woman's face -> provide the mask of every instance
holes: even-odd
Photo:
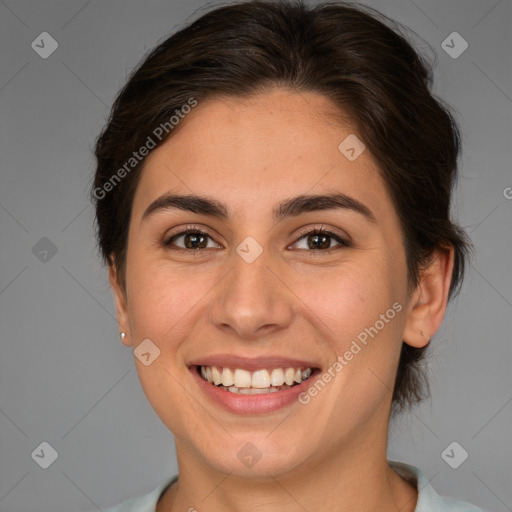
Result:
[[[408,310],[406,261],[398,218],[372,155],[354,139],[354,128],[326,114],[335,110],[327,98],[315,93],[298,93],[277,89],[247,100],[230,98],[214,99],[201,103],[183,120],[173,136],[149,155],[135,195],[129,230],[126,266],[127,304],[117,290],[119,321],[128,333],[126,342],[136,348],[136,366],[145,395],[163,422],[175,435],[179,457],[187,453],[187,459],[223,472],[256,476],[276,475],[306,469],[341,451],[385,450],[389,407]],[[258,386],[259,394],[233,393],[205,381],[200,374],[200,366],[218,367],[211,375],[231,386],[229,367],[239,388]],[[284,390],[268,393],[269,379],[278,386],[284,377],[307,376],[309,367],[314,371],[308,380]],[[214,203],[215,207],[182,201],[162,202],[147,210],[157,199],[167,195],[193,196]],[[318,196],[337,196],[337,201],[322,199]],[[182,234],[188,228],[197,233]]]

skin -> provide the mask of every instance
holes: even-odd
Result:
[[[369,149],[351,163],[337,148],[342,140],[358,131],[347,121],[333,116],[337,108],[325,97],[313,92],[299,93],[277,88],[248,99],[218,98],[198,104],[168,140],[148,156],[134,199],[129,231],[126,266],[126,293],[112,264],[109,273],[120,330],[128,333],[123,343],[134,348],[148,337],[162,353],[149,367],[134,359],[143,390],[162,421],[174,433],[179,467],[179,481],[167,489],[157,506],[158,512],[185,510],[278,511],[318,510],[331,511],[414,511],[418,492],[386,465],[386,455],[391,396],[402,340],[415,347],[425,346],[440,326],[445,312],[453,264],[453,249],[439,250],[412,293],[408,293],[405,253],[397,214]],[[230,413],[206,398],[186,365],[196,357],[228,352],[246,356],[275,355],[310,360],[326,370],[347,350],[358,334],[378,320],[396,301],[404,307],[332,381],[306,405],[296,402],[277,412],[252,416]],[[271,212],[276,203],[300,194],[321,194],[342,192],[364,203],[376,217],[374,224],[352,210],[315,211],[275,222]],[[141,222],[142,214],[151,202],[166,192],[205,195],[227,204],[229,220],[221,220],[177,209],[158,211]],[[312,250],[299,229],[323,227],[353,242],[349,248],[330,238],[331,248]],[[207,249],[186,249],[184,236],[174,240],[175,252],[161,242],[192,225],[209,234]],[[238,245],[250,235],[262,246],[263,253],[250,265],[235,252]],[[247,442],[253,443],[263,456],[251,469],[244,466],[236,454]]]

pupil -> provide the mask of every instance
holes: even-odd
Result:
[[[311,249],[328,248],[329,248],[330,245],[329,240],[329,236],[323,235],[313,235],[309,238],[314,240],[315,241],[309,244],[308,244]],[[320,243],[316,243],[320,241]]]
[[[206,247],[205,241],[205,237],[204,236],[199,234],[190,233],[185,236],[185,246],[188,248],[192,249],[196,249],[200,248],[196,245],[195,244],[199,241],[197,240],[201,240],[200,245],[202,248]]]

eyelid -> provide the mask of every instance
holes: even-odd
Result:
[[[301,228],[295,236],[295,240],[286,247],[288,247],[295,244],[306,236],[312,236],[316,234],[324,234],[335,239],[341,247],[350,247],[353,245],[350,237],[346,234],[340,234],[322,225],[309,226]],[[172,250],[192,252],[201,252],[196,250],[172,247],[171,241],[176,238],[179,238],[191,232],[209,237],[212,241],[218,245],[220,245],[208,231],[207,229],[196,225],[188,225],[184,228],[180,228],[175,232],[165,236],[162,242],[163,246]],[[312,251],[304,251],[309,252],[325,253],[339,246],[335,246],[325,250]]]
[[[318,224],[314,225],[310,225],[306,227],[300,229],[296,236],[302,237],[305,235],[311,234],[312,232],[316,232],[325,234],[330,235],[334,237],[337,237],[343,241],[348,244],[352,244],[351,238],[348,234],[344,232],[340,233],[323,224]]]
[[[351,238],[347,235],[342,235],[322,225],[320,227],[312,226],[307,227],[300,230],[295,241],[290,245],[294,245],[304,238],[316,235],[325,235],[336,240],[339,245],[323,250],[308,250],[302,249],[303,252],[308,253],[308,255],[314,256],[324,254],[329,254],[336,250],[336,249],[354,247]]]
[[[197,225],[189,225],[179,228],[178,227],[176,231],[164,236],[162,242],[163,246],[167,248],[171,247],[173,249],[178,250],[187,251],[187,249],[179,248],[173,248],[171,244],[172,239],[178,238],[190,233],[195,233],[203,235],[208,237],[217,244],[220,245],[215,239],[208,231],[207,229],[201,226]],[[188,251],[196,252],[189,249]]]

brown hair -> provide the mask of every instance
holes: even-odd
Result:
[[[422,268],[427,266],[434,250],[450,245],[455,249],[455,261],[449,297],[457,291],[463,277],[466,258],[470,245],[463,231],[450,220],[450,198],[456,177],[460,140],[459,130],[449,109],[430,92],[433,68],[413,48],[402,33],[403,28],[374,9],[344,2],[307,6],[301,1],[248,1],[220,7],[208,12],[164,41],[148,54],[134,71],[114,102],[108,122],[96,142],[97,167],[90,196],[96,207],[97,238],[104,263],[115,263],[123,289],[128,229],[133,198],[144,163],[131,161],[134,151],[145,145],[157,126],[168,126],[161,138],[152,137],[157,147],[173,133],[168,120],[192,100],[199,102],[222,94],[240,97],[258,94],[276,86],[298,91],[319,92],[332,100],[357,126],[358,134],[377,161],[401,221],[411,290],[416,286]],[[425,351],[403,343],[393,396],[394,409],[399,410],[428,396],[428,382],[420,362]],[[115,171],[119,179],[113,183]]]

